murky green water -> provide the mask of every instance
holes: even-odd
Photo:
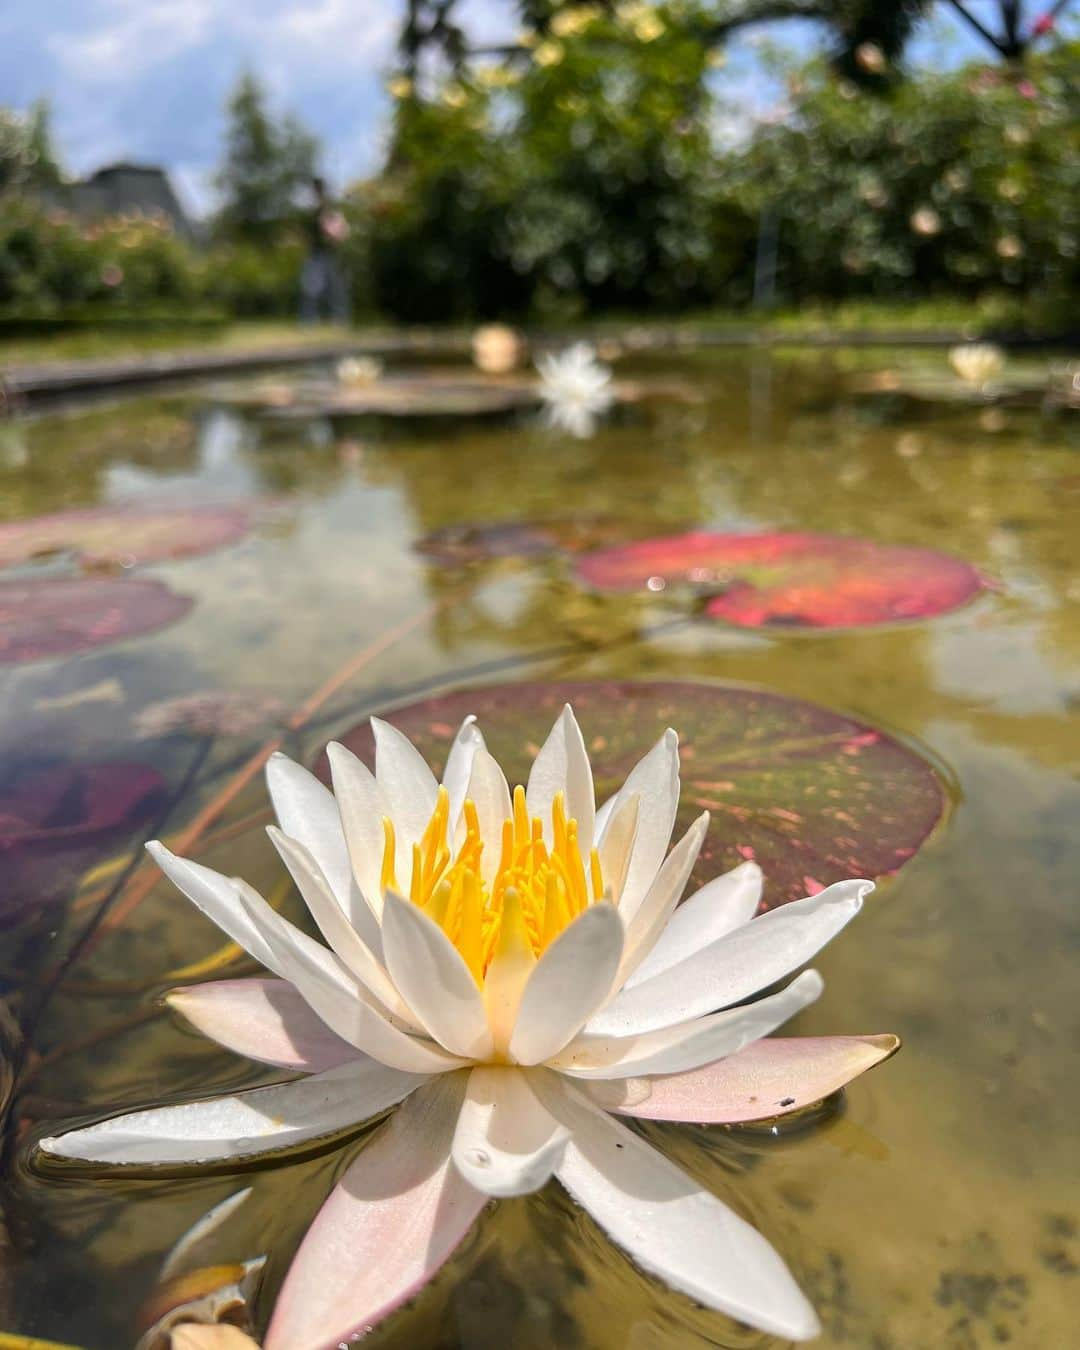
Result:
[[[201,690],[247,688],[296,706],[362,646],[436,600],[443,606],[364,670],[290,746],[306,757],[364,713],[419,691],[487,679],[620,676],[742,679],[852,712],[922,745],[949,773],[957,797],[946,825],[820,960],[827,993],[792,1029],[801,1034],[898,1031],[903,1053],[849,1089],[842,1107],[815,1126],[782,1134],[652,1125],[648,1137],[757,1224],[782,1252],[822,1313],[825,1347],[1066,1347],[1075,1335],[1080,1209],[1075,1155],[1078,920],[1080,705],[1080,438],[1070,417],[855,400],[843,391],[849,370],[942,361],[938,356],[737,354],[686,356],[633,371],[689,379],[705,400],[619,415],[587,442],[565,441],[534,422],[428,429],[301,424],[271,433],[190,395],[119,403],[0,427],[0,496],[4,518],[110,501],[275,498],[276,508],[244,542],[218,553],[145,568],[196,601],[188,617],[163,631],[71,659],[3,668],[0,757],[150,760],[175,788],[199,748],[191,738],[136,740],[132,720],[150,702]],[[22,1142],[73,1116],[274,1079],[189,1033],[155,1005],[177,970],[218,950],[221,936],[162,885],[63,980],[32,1037],[32,1075],[15,1107],[2,1191],[7,1243],[0,1266],[0,1328],[107,1350],[133,1343],[132,1320],[169,1245],[209,1206],[247,1182],[255,1194],[220,1239],[223,1259],[269,1253],[262,1313],[306,1223],[356,1145],[236,1176],[101,1182],[31,1175]],[[451,577],[411,551],[416,537],[447,523],[573,514],[625,518],[640,535],[683,527],[800,527],[948,549],[997,578],[1001,589],[946,617],[896,628],[831,634],[753,633],[700,622],[667,627],[676,601],[583,594],[560,561],[505,562]],[[777,1344],[669,1294],[633,1268],[553,1184],[541,1195],[492,1209],[429,1290],[370,1339],[385,1347],[761,1347]],[[59,905],[4,931],[4,978],[22,1011],[94,911]],[[251,828],[199,855],[271,892],[280,878],[261,830]],[[173,823],[183,824],[263,736],[220,737]],[[257,786],[226,817],[237,820],[265,804]]]

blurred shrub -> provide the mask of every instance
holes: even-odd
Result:
[[[552,19],[547,38],[534,42],[522,66],[485,65],[442,85],[436,96],[422,101],[405,82],[399,82],[393,146],[387,171],[358,190],[358,206],[371,211],[371,267],[378,306],[402,318],[498,316],[530,309],[537,317],[566,318],[598,308],[663,306],[669,308],[710,299],[746,263],[755,226],[738,203],[720,199],[710,133],[711,99],[705,80],[707,49],[676,15],[679,5],[630,5],[611,12],[585,5]]]
[[[747,150],[732,162],[725,191],[748,211],[775,210],[780,220],[780,285],[783,298],[794,300],[870,295],[907,297],[945,291],[971,295],[1000,288],[1066,306],[1077,295],[1080,198],[1080,44],[1062,43],[1048,54],[1032,58],[1022,75],[991,67],[970,67],[947,74],[924,75],[897,84],[885,97],[862,93],[818,64],[791,75],[794,111],[789,123],[760,130]]]
[[[110,218],[94,223],[83,223],[61,208],[50,208],[31,196],[0,193],[0,306],[26,314],[48,315],[90,304],[128,310],[136,306],[184,307],[202,298],[205,261],[174,235],[167,219],[137,215]]]
[[[283,236],[273,248],[241,240],[215,245],[206,256],[204,264],[204,294],[206,299],[239,318],[292,317],[297,313],[300,273],[305,251],[304,244],[298,236]]]

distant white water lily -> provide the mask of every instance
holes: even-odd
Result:
[[[950,364],[957,375],[966,382],[981,388],[986,386],[998,378],[1004,369],[1005,355],[1001,348],[992,343],[967,343],[952,347],[948,354]]]
[[[823,1098],[896,1048],[891,1037],[759,1040],[820,995],[822,978],[808,970],[778,992],[747,1001],[807,961],[857,913],[871,882],[845,881],[757,918],[762,872],[750,862],[714,880],[676,909],[706,833],[706,813],[668,853],[679,796],[678,737],[669,729],[604,806],[595,807],[592,771],[579,725],[566,706],[532,766],[527,785],[512,792],[471,717],[451,744],[441,785],[406,736],[374,717],[375,773],[340,744],[328,747],[334,792],[281,754],[266,771],[279,825],[268,832],[328,945],[321,945],[280,916],[248,884],[149,845],[161,868],[200,909],[269,970],[271,977],[216,982],[174,991],[169,1000],[196,1028],[236,1052],[307,1076],[195,1103],[144,1109],[40,1141],[45,1154],[106,1164],[196,1165],[263,1154],[333,1134],[397,1105],[391,1120],[360,1152],[316,1217],[285,1280],[268,1332],[266,1350],[327,1350],[380,1320],[414,1294],[447,1259],[491,1198],[534,1192],[553,1176],[644,1269],[708,1306],[781,1336],[804,1340],[819,1330],[815,1313],[765,1238],[610,1114],[716,1123],[775,1115]]]
[[[580,439],[593,435],[597,418],[609,409],[614,400],[611,369],[597,360],[595,349],[587,342],[578,342],[558,354],[544,354],[537,359],[536,366],[541,378],[541,395],[544,400],[550,424]]]

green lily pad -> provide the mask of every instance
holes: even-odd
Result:
[[[186,614],[194,601],[178,594],[159,581],[101,577],[81,577],[72,579],[40,579],[0,582],[0,665],[64,657],[162,628]]]
[[[713,813],[707,840],[694,875],[698,884],[750,858],[758,861],[766,873],[765,908],[803,897],[842,878],[890,876],[914,855],[941,818],[947,800],[938,774],[923,757],[881,730],[817,705],[747,686],[682,682],[603,681],[507,684],[473,688],[395,709],[386,718],[409,736],[438,772],[449,744],[465,715],[476,714],[488,745],[512,783],[525,782],[531,762],[563,704],[570,701],[581,724],[594,769],[598,801],[616,791],[632,767],[670,725],[680,733],[682,789],[677,830],[684,830],[704,808]],[[370,764],[373,760],[373,739],[365,721],[341,739]]]
[[[234,542],[246,533],[250,524],[247,510],[233,507],[186,508],[129,506],[92,508],[57,513],[0,524],[0,567],[12,566],[57,553],[73,553],[84,566],[125,566],[202,554]]]

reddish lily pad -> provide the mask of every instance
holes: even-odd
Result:
[[[70,579],[42,579],[0,582],[0,665],[67,656],[161,628],[185,615],[193,605],[191,598],[177,594],[159,581],[122,578],[89,577]]]
[[[0,920],[9,919],[29,908],[56,901],[69,894],[80,876],[110,842],[123,837],[148,820],[163,801],[166,785],[161,775],[147,764],[120,762],[76,766],[24,762],[11,765],[0,787],[0,866],[5,880],[0,892]]]
[[[441,527],[418,540],[414,545],[416,551],[431,560],[452,567],[504,558],[526,558],[578,552],[625,538],[628,530],[616,520],[598,518],[568,518],[559,520],[511,520],[492,522],[465,522]]]
[[[713,814],[706,844],[695,873],[698,884],[746,859],[756,859],[766,872],[765,907],[774,907],[848,877],[877,877],[894,873],[915,854],[942,816],[946,799],[937,773],[925,759],[884,732],[820,706],[746,686],[681,682],[603,681],[496,685],[471,689],[409,705],[385,715],[411,738],[435,769],[440,770],[450,741],[464,717],[475,712],[490,749],[513,782],[525,782],[531,761],[563,704],[570,701],[582,726],[592,762],[600,801],[616,790],[635,763],[670,725],[681,734],[682,792],[677,829],[685,829],[704,808]],[[371,764],[374,744],[366,721],[342,738],[348,746]]]
[[[0,524],[0,568],[59,553],[71,553],[87,566],[131,566],[142,563],[198,555],[232,543],[242,537],[249,527],[249,513],[241,508],[227,507],[186,508],[125,506],[68,511]]]
[[[686,583],[709,595],[705,614],[742,627],[853,628],[909,621],[946,613],[962,605],[989,585],[985,577],[968,562],[935,550],[887,545],[860,538],[801,532],[734,534],[696,532],[647,540],[588,554],[576,560],[577,577],[600,590],[660,590]]]

